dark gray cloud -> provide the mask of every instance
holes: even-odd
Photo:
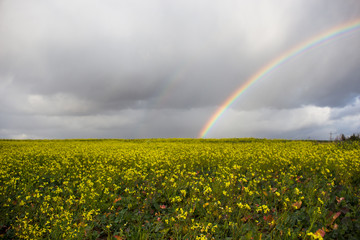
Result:
[[[0,125],[0,137],[43,137],[47,138],[96,137],[196,137],[202,126],[222,102],[256,72],[275,58],[294,46],[318,34],[334,27],[360,18],[360,5],[357,0],[334,1],[322,0],[311,1],[259,0],[243,2],[235,1],[170,1],[159,0],[148,2],[107,0],[103,1],[37,0],[33,1],[3,0],[0,4]],[[360,93],[360,54],[360,31],[358,30],[306,52],[287,62],[251,87],[232,105],[232,114],[226,114],[209,133],[209,136],[305,137],[310,136],[325,138],[329,129],[341,128],[341,123],[354,118],[349,112]],[[244,129],[231,120],[239,117],[251,122],[255,126]],[[332,116],[320,121],[316,112],[322,114],[326,110]],[[355,124],[343,130],[352,131],[360,127]],[[297,113],[308,117],[306,119],[295,117]],[[346,115],[335,119],[332,117],[340,113]],[[281,132],[276,126],[285,126]],[[285,124],[282,119],[291,119]]]

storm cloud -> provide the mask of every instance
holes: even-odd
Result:
[[[157,0],[153,1],[81,0],[36,0],[32,1],[16,0],[2,0],[0,4],[0,138],[112,138],[197,137],[203,126],[225,99],[262,67],[294,46],[332,28],[360,19],[360,4],[358,0],[331,1],[327,0],[304,1],[300,0],[210,1],[175,1]],[[301,139],[305,138],[329,139],[329,132],[349,134],[360,131],[360,28],[303,53],[287,62],[264,78],[256,82],[239,97],[209,131],[207,137],[256,137]]]

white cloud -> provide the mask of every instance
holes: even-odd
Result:
[[[36,94],[32,94],[28,95],[25,103],[19,107],[22,111],[30,114],[51,115],[80,115],[85,114],[93,108],[93,103],[78,98],[74,96],[67,94],[59,93],[54,95],[48,96]]]
[[[323,0],[312,1],[294,0],[213,1],[199,0],[168,1],[164,0],[145,1],[99,0],[36,0],[32,1],[14,0],[2,0],[0,7],[0,135],[10,137],[107,137],[196,137],[207,117],[211,116],[211,111],[246,80],[269,62],[295,45],[339,24],[343,24],[360,17],[360,6],[356,0],[333,1]],[[249,88],[211,130],[208,136],[229,137],[248,137],[325,138],[330,130],[352,131],[358,127],[359,103],[348,104],[352,99],[360,94],[359,75],[359,30],[333,42],[307,52],[288,62]]]
[[[6,75],[8,76],[0,76],[0,92],[2,93],[6,91],[6,87],[7,88],[12,84],[14,77],[10,75]]]
[[[360,123],[359,98],[355,98],[354,102],[341,108],[320,107],[308,105],[293,109],[275,109],[265,108],[261,109],[244,111],[232,109],[228,109],[225,113],[216,123],[206,136],[210,138],[213,137],[258,137],[275,138],[284,137],[296,139],[306,139],[310,137],[312,139],[329,139],[329,133],[338,134],[343,133],[348,134],[360,132]]]

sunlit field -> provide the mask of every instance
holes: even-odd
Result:
[[[209,140],[197,139],[145,139],[141,140],[80,140],[26,141],[0,140],[0,237],[6,239],[235,239],[359,239],[360,233],[360,142],[336,143],[332,142],[238,139]]]

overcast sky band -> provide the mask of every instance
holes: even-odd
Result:
[[[347,33],[360,29],[360,19],[356,19],[356,20],[340,25],[330,29],[303,42],[287,51],[274,59],[269,63],[263,67],[253,75],[242,85],[226,99],[220,107],[216,110],[203,127],[200,132],[198,137],[203,139],[207,135],[210,130],[218,120],[224,113],[234,102],[238,98],[242,95],[242,93],[258,80],[264,77],[284,63],[296,56],[321,44],[337,38]]]

